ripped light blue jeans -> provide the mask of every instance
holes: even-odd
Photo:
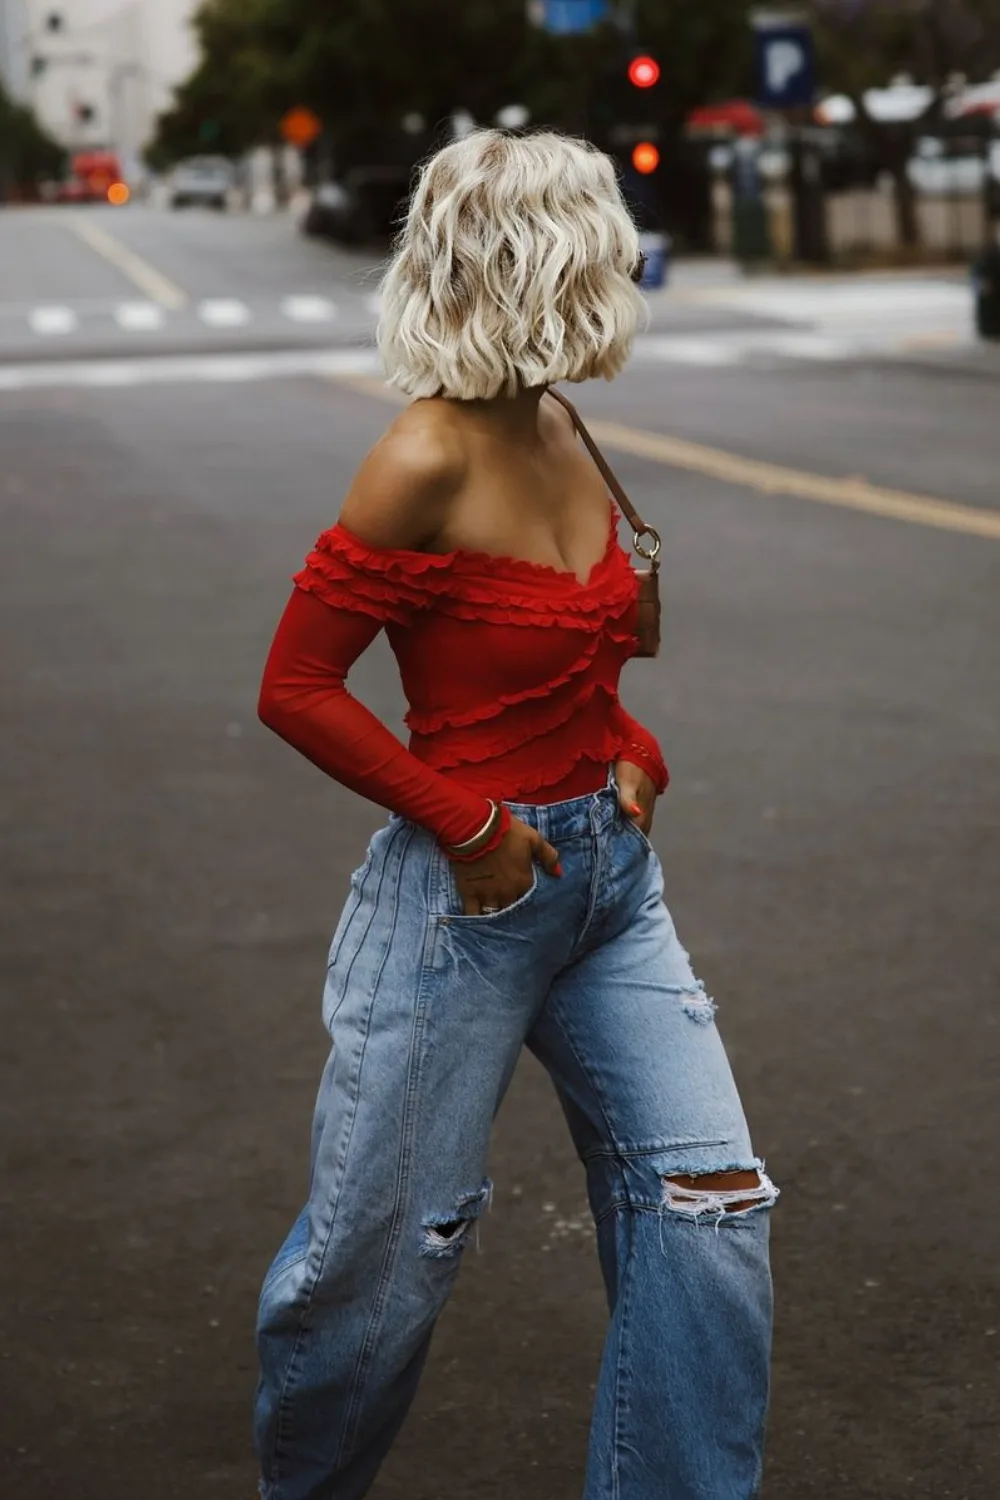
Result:
[[[611,780],[598,794],[556,804],[511,808],[560,850],[563,878],[538,873],[531,891],[497,915],[464,917],[450,864],[427,832],[395,816],[375,837],[352,885],[330,952],[323,1016],[334,1040],[315,1113],[310,1196],[266,1277],[259,1306],[256,1432],[264,1500],[358,1500],[367,1493],[415,1394],[435,1323],[451,1290],[470,1228],[490,1199],[485,1173],[491,1126],[525,1042],[555,1081],[586,1174],[611,1317],[600,1370],[585,1483],[585,1500],[750,1500],[759,1490],[768,1384],[771,1309],[767,1222],[776,1194],[755,1155],[709,999],[694,975],[662,899],[662,869],[647,839],[621,812]],[[678,1186],[671,1178],[756,1170],[761,1186],[729,1193]]]

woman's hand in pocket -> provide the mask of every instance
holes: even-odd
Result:
[[[557,877],[562,875],[558,851],[530,826],[513,816],[508,832],[497,849],[475,861],[465,862],[454,861],[452,865],[465,916],[476,916],[502,910],[523,897],[532,887],[535,878],[534,863],[538,862],[547,875]]]
[[[650,837],[658,792],[651,777],[637,765],[621,758],[615,765],[615,777],[621,807],[626,816],[637,825],[646,836]]]

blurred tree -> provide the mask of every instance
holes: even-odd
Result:
[[[524,0],[467,0],[444,28],[438,0],[230,0],[205,0],[195,20],[203,57],[197,72],[178,91],[174,106],[161,120],[151,156],[157,165],[197,149],[201,122],[207,115],[220,125],[220,149],[236,150],[275,139],[279,118],[293,105],[309,106],[322,118],[336,156],[380,158],[389,140],[402,150],[402,117],[418,112],[434,127],[458,107],[468,109],[477,120],[491,119],[499,108],[522,100],[530,71],[532,30],[527,23]]]
[[[204,148],[203,125],[209,119],[216,128],[216,149],[234,153],[275,138],[278,119],[291,105],[309,105],[326,123],[326,144],[338,166],[415,157],[440,137],[443,123],[459,107],[485,123],[511,103],[526,105],[533,123],[590,133],[608,144],[608,124],[627,120],[639,105],[625,75],[631,48],[639,43],[655,52],[663,70],[660,84],[640,104],[657,128],[663,159],[662,176],[684,209],[685,187],[697,189],[682,218],[708,222],[705,171],[683,144],[683,118],[695,104],[749,87],[751,48],[746,19],[748,0],[714,0],[711,8],[691,3],[664,7],[661,0],[619,0],[615,18],[630,17],[629,29],[608,23],[583,36],[553,36],[529,23],[525,0],[465,0],[444,16],[440,0],[205,0],[195,20],[202,51],[202,63],[161,120],[150,158],[158,166]],[[406,135],[401,120],[412,113],[428,122],[426,133]]]
[[[816,35],[821,78],[825,87],[850,96],[856,110],[858,127],[877,166],[891,173],[894,182],[898,232],[901,245],[914,248],[920,240],[915,192],[907,170],[918,136],[934,128],[949,90],[962,80],[987,78],[1000,59],[1000,0],[810,0]],[[867,89],[883,88],[897,75],[904,75],[932,89],[928,106],[913,119],[893,121],[875,119],[863,100]]]
[[[200,44],[201,61],[193,74],[176,90],[174,103],[159,119],[155,136],[146,154],[151,165],[162,170],[183,157],[208,152],[235,156],[274,137],[279,111],[272,101],[277,92],[276,59],[270,55],[263,23],[270,0],[205,0],[192,22]]]
[[[696,105],[754,95],[751,15],[757,0],[673,0],[615,0],[612,20],[584,36],[553,36],[529,24],[525,0],[468,0],[447,8],[438,0],[204,0],[195,20],[203,60],[162,119],[150,157],[156,166],[208,148],[232,154],[277,139],[278,120],[292,105],[308,105],[325,122],[324,150],[341,170],[354,164],[413,160],[441,137],[442,125],[456,108],[485,123],[512,102],[528,107],[532,122],[588,133],[608,148],[629,124],[654,128],[662,157],[658,174],[669,224],[691,246],[708,243],[708,181],[702,153],[684,140],[684,120]],[[901,240],[914,244],[918,222],[906,166],[924,120],[888,124],[872,119],[862,95],[903,71],[934,88],[933,116],[954,73],[982,76],[1000,57],[1000,0],[805,0],[816,28],[822,88],[851,96],[874,159],[895,180]],[[627,60],[639,48],[657,58],[662,74],[654,89],[636,90],[626,81]],[[418,114],[428,123],[426,131],[407,134],[401,121]]]
[[[40,181],[61,175],[65,164],[65,152],[41,127],[32,111],[11,101],[0,83],[0,201],[4,201],[14,194],[22,195],[32,192]]]

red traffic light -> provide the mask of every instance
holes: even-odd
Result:
[[[654,58],[644,55],[634,57],[629,66],[628,73],[629,80],[636,88],[648,88],[654,86],[659,80],[661,73],[660,66]]]
[[[649,175],[655,172],[660,162],[660,154],[656,145],[650,142],[640,142],[635,147],[632,154],[632,162],[636,171],[643,175]]]

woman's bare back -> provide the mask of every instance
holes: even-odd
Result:
[[[466,403],[437,398],[416,401],[398,416],[364,462],[346,498],[341,516],[344,526],[373,545],[439,552],[468,551],[522,559],[585,579],[604,554],[608,538],[609,500],[602,478],[578,444],[570,416],[551,399],[526,391],[521,397]]]

